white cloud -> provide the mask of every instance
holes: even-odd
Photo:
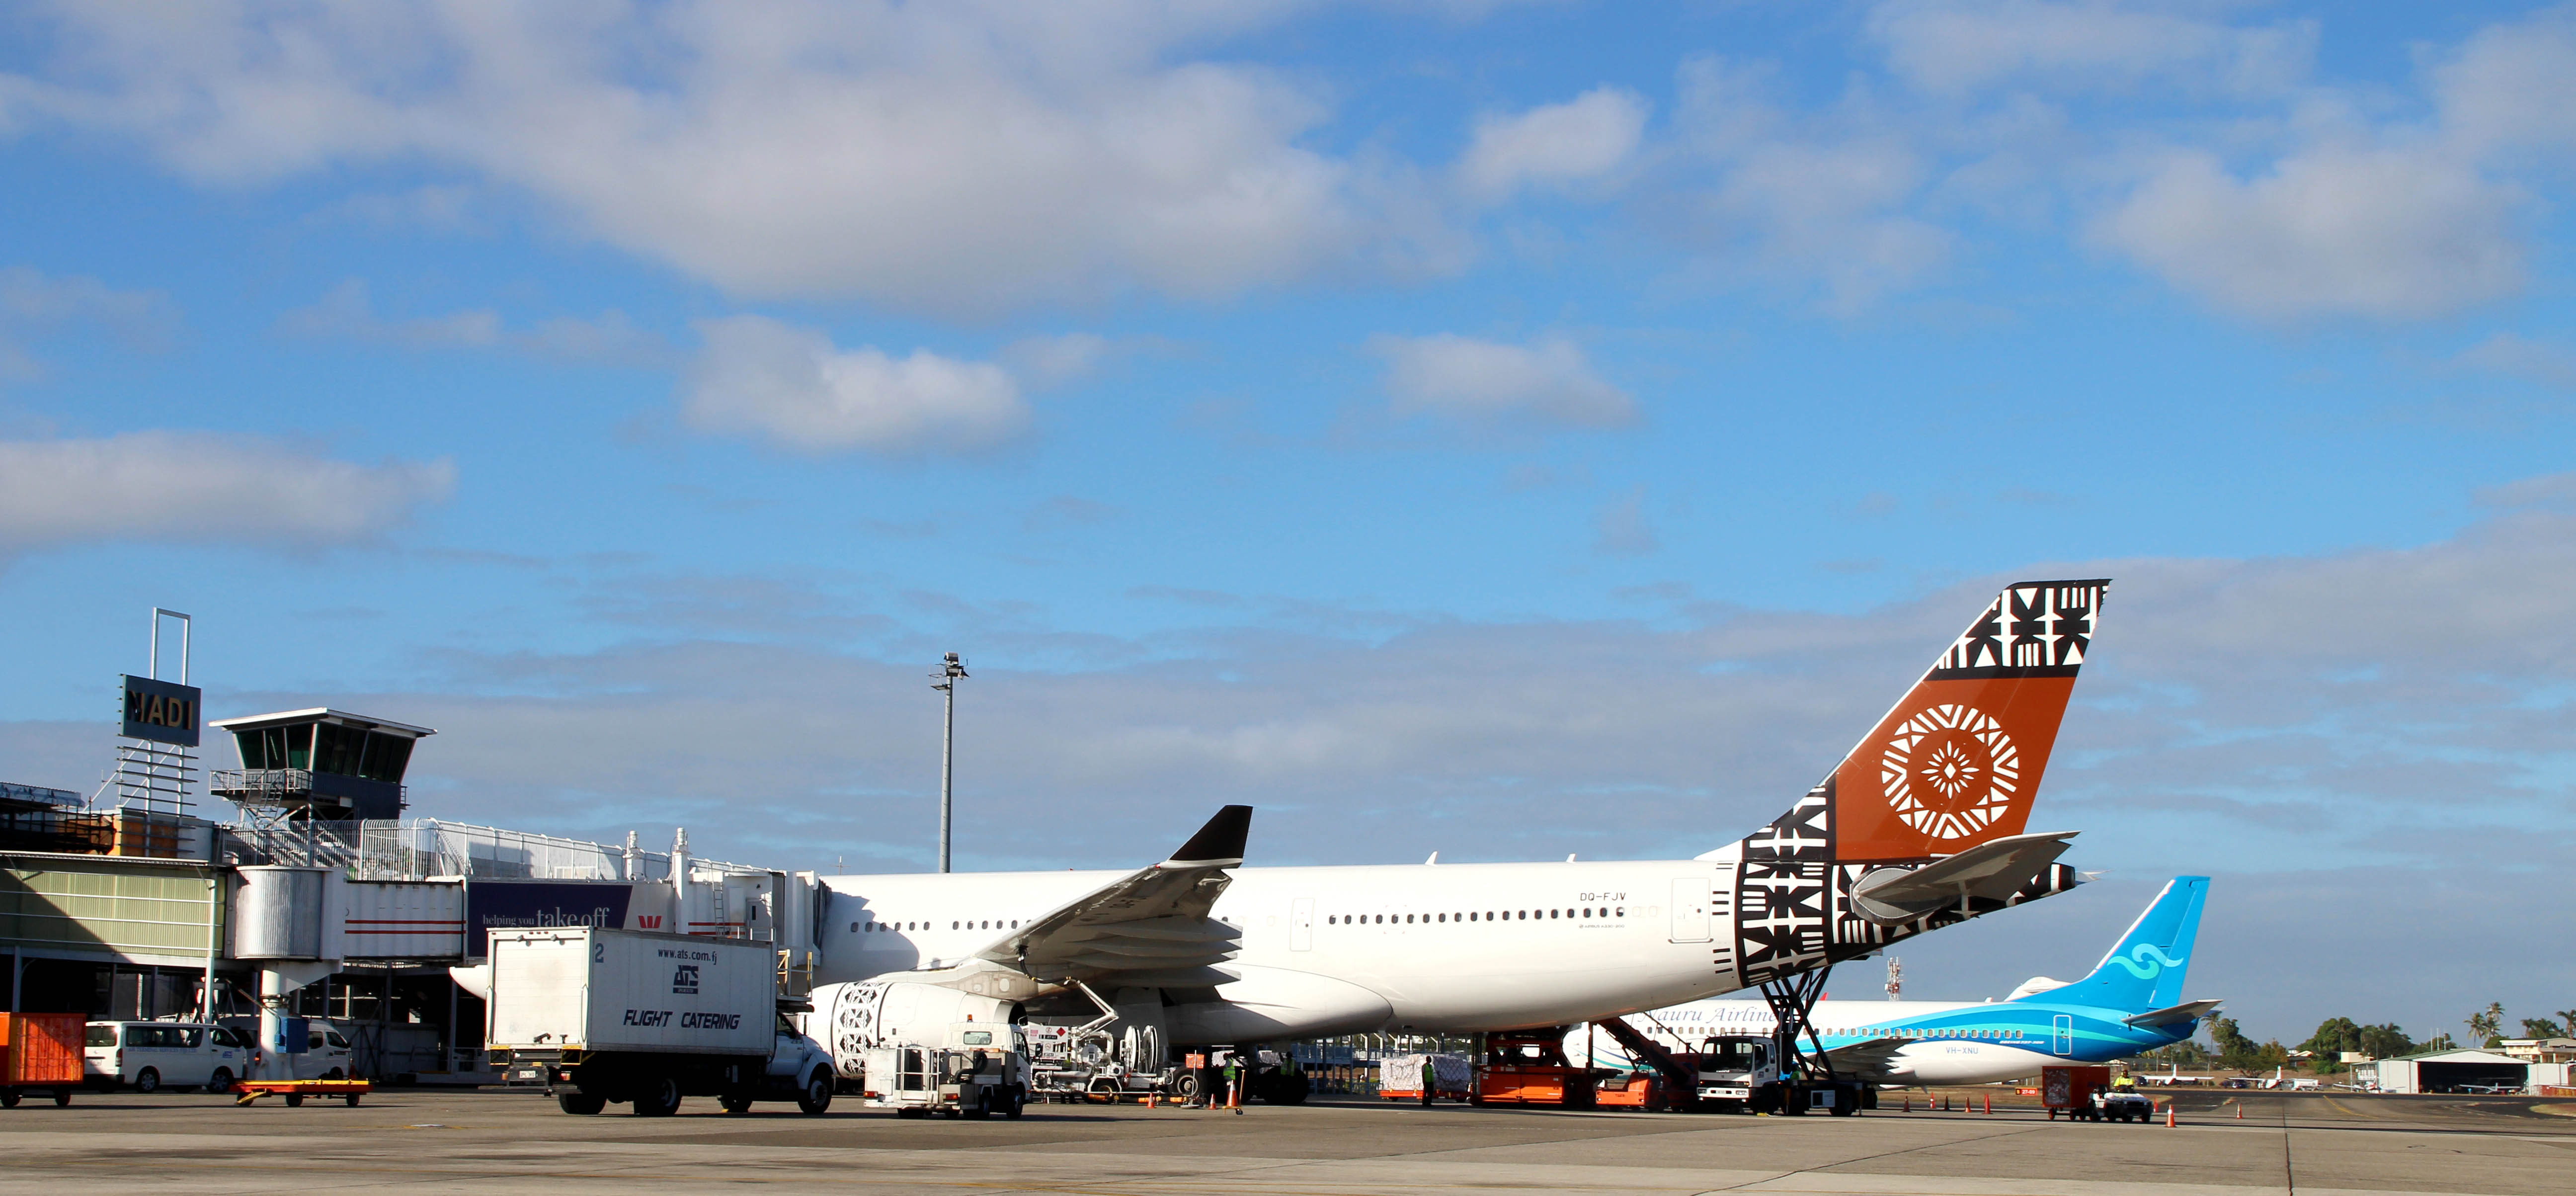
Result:
[[[1462,186],[1472,195],[1489,202],[1502,200],[1524,186],[1558,186],[1603,178],[1625,166],[1638,150],[1649,111],[1647,100],[1630,90],[1604,85],[1563,103],[1536,107],[1512,116],[1490,115],[1478,121],[1471,143],[1457,167]]]
[[[421,507],[444,499],[454,487],[455,468],[448,460],[363,464],[321,457],[275,440],[171,431],[144,431],[97,439],[0,441],[0,548],[17,549],[90,540],[248,543],[311,546],[364,540],[410,519]]]
[[[964,451],[992,446],[1019,434],[1031,414],[1011,373],[997,365],[949,358],[919,349],[899,360],[871,346],[842,351],[821,333],[748,314],[699,323],[705,346],[690,371],[682,412],[689,425],[705,431],[757,435],[779,445],[805,452],[867,451],[891,454]]]
[[[434,316],[387,320],[375,311],[366,283],[355,278],[342,281],[313,306],[288,311],[279,321],[279,329],[293,335],[338,338],[417,349],[508,349],[550,359],[605,365],[648,367],[672,365],[677,357],[662,338],[634,326],[625,314],[612,309],[595,318],[553,317],[525,330],[508,329],[498,311],[474,309]]]
[[[2434,147],[2359,147],[2331,144],[2303,149],[2277,161],[2259,177],[2240,180],[2208,152],[2167,153],[2145,170],[2142,183],[2095,222],[2091,235],[2179,288],[2223,309],[2267,319],[2346,315],[2389,320],[2430,318],[2519,293],[2527,254],[2518,226],[2529,202],[2520,189],[2487,179],[2476,167]]]
[[[287,312],[279,321],[280,329],[293,335],[355,339],[419,348],[488,348],[500,345],[502,338],[501,319],[496,311],[481,309],[387,322],[375,313],[367,287],[362,280],[349,279],[336,286],[315,305]]]
[[[2457,144],[2484,153],[2532,149],[2564,151],[2576,148],[2576,11],[2563,6],[2522,20],[2492,24],[2467,37],[2456,51],[2437,59],[2430,73],[2443,128]]]
[[[1911,130],[1865,108],[1811,118],[1787,111],[1769,99],[1763,71],[1699,56],[1682,64],[1675,145],[1660,207],[1668,231],[1708,252],[1708,266],[1731,273],[1821,286],[1826,310],[1849,315],[1924,280],[1951,258],[1953,234],[1910,213],[1932,173],[1932,161]]]
[[[1651,554],[1661,546],[1644,515],[1645,488],[1641,485],[1601,510],[1596,517],[1596,538],[1594,550],[1597,555],[1631,557]]]
[[[2226,93],[2272,93],[2296,84],[2311,71],[2319,32],[2313,19],[2249,27],[2200,18],[2164,6],[2096,0],[2068,3],[2045,0],[1892,0],[1874,7],[1866,22],[1869,35],[1884,46],[1891,69],[1918,87],[1941,92],[1961,92],[2021,78],[2070,90],[2134,88],[2147,83]]]
[[[767,7],[751,20],[732,4],[686,2],[643,9],[549,4],[319,8],[251,3],[156,11],[84,4],[56,8],[53,65],[43,77],[0,77],[21,125],[44,121],[141,140],[172,170],[209,185],[254,186],[347,164],[417,160],[537,197],[580,231],[749,296],[852,296],[948,313],[1148,291],[1218,297],[1403,250],[1403,186],[1300,143],[1328,114],[1312,90],[1259,65],[1188,59],[1189,48],[1274,19],[1265,5],[976,4]]]
[[[2449,364],[2455,368],[2500,374],[2554,389],[2576,391],[2576,351],[2559,344],[2532,340],[2510,332],[2499,332],[2454,356]]]
[[[21,343],[27,337],[67,326],[101,327],[132,348],[146,352],[166,349],[178,330],[178,316],[162,292],[119,290],[88,276],[52,276],[24,266],[0,268],[0,382],[27,380],[42,376],[43,368]]]
[[[1088,333],[1023,337],[1004,347],[999,356],[1025,385],[1040,390],[1071,383],[1095,373],[1118,347],[1106,337]]]
[[[1628,394],[1594,374],[1580,346],[1562,337],[1549,337],[1526,347],[1439,333],[1418,339],[1383,335],[1372,339],[1369,348],[1389,363],[1384,383],[1398,415],[1428,413],[1472,420],[1518,417],[1584,427],[1610,427],[1634,423],[1638,413]]]

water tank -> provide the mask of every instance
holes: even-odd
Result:
[[[233,957],[245,960],[309,960],[326,958],[325,918],[329,871],[323,869],[279,866],[245,866],[238,869],[241,883],[234,900]]]

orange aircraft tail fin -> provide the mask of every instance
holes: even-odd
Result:
[[[1950,855],[1991,840],[2023,832],[2080,667],[2094,637],[2109,581],[2096,579],[2016,582],[2000,593],[1789,818],[1820,821],[1836,863],[1909,862]]]

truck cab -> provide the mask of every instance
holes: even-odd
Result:
[[[1783,1078],[1773,1056],[1773,1041],[1763,1036],[1720,1036],[1706,1039],[1698,1056],[1698,1097],[1704,1104],[1721,1111],[1740,1111],[1751,1108],[1767,1086],[1779,1083]]]
[[[1836,1116],[1850,1116],[1864,1108],[1875,1108],[1875,1087],[1802,1068],[1791,1045],[1766,1036],[1728,1035],[1707,1038],[1698,1057],[1698,1095],[1704,1109],[1797,1115],[1820,1111]]]
[[[997,1113],[1012,1120],[1021,1117],[1031,1083],[1028,1053],[1021,1027],[1007,1022],[967,1022],[949,1024],[937,1040],[875,1047],[864,1052],[862,1101],[871,1107],[894,1108],[900,1117],[917,1118],[937,1113],[944,1116],[988,1118]]]

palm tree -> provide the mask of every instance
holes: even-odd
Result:
[[[2499,1002],[2492,1002],[2487,1009],[2474,1014],[2466,1020],[2466,1026],[2471,1031],[2472,1041],[2476,1046],[2487,1046],[2499,1035],[2504,1019],[2504,1011]]]

